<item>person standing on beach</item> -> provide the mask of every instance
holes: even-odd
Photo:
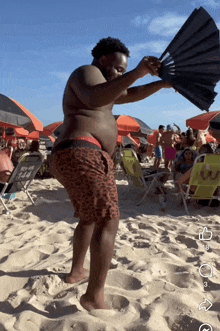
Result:
[[[176,151],[174,147],[175,137],[174,138],[174,133],[172,129],[171,125],[167,125],[166,130],[162,135],[161,139],[163,148],[164,148],[164,153],[165,167],[167,170],[170,166],[170,169],[172,169],[172,164],[175,157]]]
[[[156,138],[155,153],[155,157],[154,166],[156,169],[157,171],[159,168],[162,157],[163,151],[162,152],[162,147],[161,138],[164,131],[164,128],[166,128],[162,125],[160,125],[158,129],[159,131],[157,133]]]
[[[112,113],[113,105],[139,101],[149,96],[163,88],[168,88],[172,85],[162,81],[157,81],[146,85],[129,88],[134,82],[148,74],[158,76],[160,67],[160,61],[153,57],[144,57],[136,68],[126,73],[129,54],[129,49],[118,39],[109,37],[100,40],[92,50],[93,60],[91,65],[85,65],[78,68],[70,75],[66,85],[63,98],[64,130],[57,139],[52,152],[53,156],[52,162],[58,179],[64,186],[70,198],[75,210],[75,217],[79,217],[79,222],[75,230],[73,240],[73,253],[72,268],[66,279],[66,283],[74,283],[78,282],[86,277],[86,271],[83,267],[85,256],[90,245],[90,271],[88,285],[86,292],[80,299],[81,306],[89,311],[93,309],[109,309],[104,302],[104,287],[106,278],[110,265],[113,253],[114,243],[119,221],[118,199],[116,183],[114,177],[112,156],[114,152],[118,133],[117,124]]]

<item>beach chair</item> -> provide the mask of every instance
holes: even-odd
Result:
[[[181,194],[187,214],[189,215],[189,213],[186,202],[191,199],[202,200],[209,200],[209,206],[211,203],[212,199],[219,199],[220,197],[219,193],[216,194],[220,188],[220,155],[212,154],[201,154],[195,159],[187,188],[186,192],[182,191],[182,186],[180,184]]]
[[[26,193],[32,204],[35,204],[28,190],[31,183],[40,167],[42,163],[42,158],[40,153],[35,152],[29,153],[29,152],[24,154],[19,158],[17,166],[14,169],[10,177],[6,183],[0,182],[0,199],[4,207],[4,213],[9,214],[10,212],[3,198],[7,194],[10,198],[10,194],[22,191]]]
[[[134,150],[130,149],[125,149],[121,151],[121,156],[122,166],[128,181],[128,187],[126,191],[128,191],[125,193],[128,193],[132,185],[134,185],[145,190],[144,196],[141,200],[137,205],[140,205],[144,200],[155,184],[156,184],[159,189],[160,190],[162,195],[164,196],[164,192],[161,187],[161,184],[160,179],[164,174],[164,172],[161,172],[152,174],[144,175],[139,162],[137,155]],[[149,186],[146,183],[146,179],[152,179]]]

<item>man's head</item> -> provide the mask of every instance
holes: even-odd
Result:
[[[160,124],[158,128],[160,133],[163,133],[165,128],[165,126],[161,125]]]
[[[127,62],[129,55],[129,51],[127,48],[119,39],[108,37],[109,38],[104,38],[100,40],[91,52],[94,58],[93,64],[99,67],[103,74],[106,80],[111,80],[121,75],[126,72],[127,68]]]
[[[167,131],[171,132],[172,130],[172,128],[170,124],[168,124],[166,128],[166,132]]]

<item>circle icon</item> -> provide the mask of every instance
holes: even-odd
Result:
[[[204,264],[200,266],[199,271],[200,276],[207,278],[213,277],[213,270],[212,266],[211,266],[208,264]]]
[[[211,325],[206,323],[204,324],[202,324],[199,329],[199,331],[213,331],[213,329]]]

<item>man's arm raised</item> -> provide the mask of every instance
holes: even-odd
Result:
[[[134,87],[127,89],[127,91],[117,99],[116,99],[114,103],[117,104],[121,104],[135,102],[142,100],[157,92],[161,89],[164,88],[169,88],[173,86],[170,84],[161,80],[162,81],[157,81],[152,83],[140,86]]]
[[[70,83],[72,88],[75,92],[80,100],[88,107],[91,109],[104,106],[113,103],[125,91],[138,79],[143,77],[149,73],[152,75],[158,75],[158,70],[159,66],[158,61],[153,58],[149,57],[144,57],[135,69],[126,73],[121,76],[109,81],[106,81],[100,70],[94,65],[86,66],[81,67],[74,71],[70,78]]]

